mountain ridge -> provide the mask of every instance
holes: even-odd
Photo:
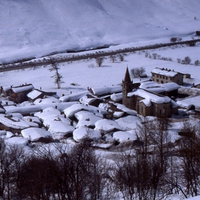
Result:
[[[175,1],[167,0],[162,1],[156,0],[114,0],[116,2],[104,0],[58,0],[60,1],[52,0],[22,0],[18,1],[14,0],[7,0],[9,1],[0,0],[0,18],[4,20],[0,20],[0,61],[18,58],[34,56],[37,57],[47,54],[53,51],[69,49],[78,50],[90,48],[94,48],[98,46],[117,44],[122,44],[146,40],[151,40],[159,38],[169,38],[176,35],[186,35],[194,31],[200,27],[200,14],[198,11],[200,7],[200,0],[173,0]]]

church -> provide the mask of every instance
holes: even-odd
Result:
[[[134,83],[131,81],[130,74],[128,69],[127,67],[124,78],[122,81],[122,93],[123,91],[122,103],[127,107],[134,110],[139,114],[143,116],[154,116],[163,118],[170,117],[174,114],[178,114],[178,105],[169,97],[154,93],[141,88],[139,88],[140,84],[141,83]]]

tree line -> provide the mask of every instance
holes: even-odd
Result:
[[[81,142],[69,149],[65,149],[63,144],[54,144],[54,152],[52,149],[52,145],[48,147],[33,148],[33,152],[27,155],[24,148],[15,145],[11,146],[5,145],[4,140],[0,139],[0,197],[3,199],[21,200],[25,199],[38,200],[96,200],[117,199],[122,198],[125,200],[150,200],[163,199],[172,194],[177,194],[186,198],[192,196],[200,195],[200,129],[198,123],[195,125],[189,122],[185,122],[181,130],[182,137],[174,143],[170,143],[168,129],[170,126],[169,120],[165,119],[159,119],[152,121],[144,119],[137,129],[138,142],[127,151],[119,152],[110,159],[104,157],[100,151],[95,150],[90,140],[86,138]]]

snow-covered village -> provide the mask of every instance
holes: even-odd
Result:
[[[5,28],[0,29],[0,143],[0,199],[11,200],[148,200],[195,200],[200,199],[200,60],[200,4],[199,0],[165,0],[161,2],[157,0],[147,0],[143,2],[135,0],[116,1],[112,3],[102,0],[67,1],[61,0],[44,2],[40,0],[32,1],[0,1],[0,25]]]

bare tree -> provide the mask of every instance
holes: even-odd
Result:
[[[135,68],[131,69],[131,74],[133,78],[137,78],[141,75],[145,73],[145,68],[143,67],[139,67],[141,68]]]
[[[116,59],[115,55],[110,55],[110,59],[112,63],[113,61],[113,64],[116,60]]]
[[[141,122],[141,123],[138,127],[137,136],[143,141],[143,145],[140,147],[139,152],[140,152],[139,157],[141,161],[142,159],[145,163],[148,162],[150,166],[151,164],[151,175],[152,179],[150,180],[151,182],[151,199],[156,199],[157,195],[165,195],[165,178],[167,170],[168,164],[169,153],[168,138],[168,134],[167,130],[169,125],[169,123],[167,119],[161,119],[157,118],[156,120],[152,121],[146,120],[146,118],[144,118]],[[144,156],[141,159],[140,155]]]
[[[124,56],[121,54],[117,55],[119,56],[119,59],[121,62],[124,61]]]
[[[183,186],[185,189],[185,193],[189,196],[195,196],[199,195],[200,183],[200,167],[199,169],[200,163],[200,129],[198,124],[194,126],[194,125],[189,122],[184,122],[184,124],[181,131],[185,133],[179,144],[179,150],[182,162],[181,166],[182,168],[182,174],[181,178],[183,179]]]
[[[95,61],[98,67],[101,67],[102,64],[104,59],[103,57],[99,57],[95,58]]]
[[[54,82],[56,85],[58,90],[59,89],[61,88],[61,84],[64,83],[62,75],[59,73],[59,68],[55,60],[54,59],[50,59],[51,64],[51,68],[48,70],[53,71],[54,71],[55,74],[51,77],[54,78]]]

